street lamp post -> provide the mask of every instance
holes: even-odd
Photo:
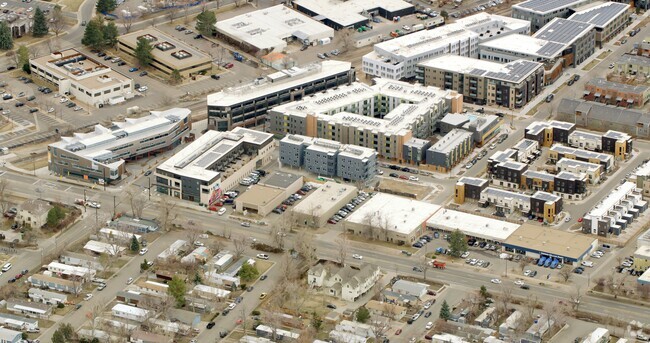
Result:
[[[35,167],[35,157],[36,153],[34,152],[31,153],[31,154],[33,166],[33,176],[36,176]]]

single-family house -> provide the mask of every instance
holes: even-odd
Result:
[[[371,317],[383,316],[398,321],[402,319],[406,314],[407,310],[406,307],[401,306],[394,303],[375,301],[377,300],[370,300],[365,306],[371,315]]]
[[[39,228],[43,226],[47,223],[47,215],[49,211],[52,207],[48,202],[38,199],[32,199],[28,200],[21,204],[15,217],[15,221],[24,225],[28,225],[33,228]]]
[[[469,341],[461,337],[447,333],[442,333],[444,334],[437,334],[432,336],[432,338],[431,342],[434,343],[469,343]]]
[[[610,334],[608,329],[600,327],[601,328],[597,328],[588,335],[585,338],[582,342],[583,343],[609,343],[610,341]]]
[[[397,280],[392,287],[392,291],[400,294],[404,294],[414,296],[420,299],[426,294],[428,289],[428,285],[423,283],[418,283],[405,280]]]
[[[134,330],[130,335],[129,342],[134,343],[172,343],[173,341],[172,337],[170,337],[140,330]]]
[[[226,299],[230,296],[231,291],[215,287],[204,285],[199,284],[194,287],[192,291],[192,294],[198,297],[211,300]]]
[[[275,329],[269,326],[265,325],[258,325],[255,329],[257,335],[263,337],[275,337],[277,341],[294,341],[299,339],[299,333],[295,333],[287,330],[279,329]]]
[[[542,315],[535,319],[533,323],[525,333],[522,339],[522,343],[525,339],[529,343],[540,343],[545,334],[549,331],[550,327],[554,324],[554,320],[544,315]]]
[[[94,240],[90,240],[84,245],[83,249],[89,252],[96,254],[107,254],[113,256],[119,256],[122,252],[126,250],[126,248],[115,243],[106,243]]]
[[[118,303],[119,304],[114,305],[112,309],[112,315],[116,317],[121,318],[127,319],[139,322],[144,322],[149,316],[150,311],[145,309]]]
[[[346,320],[344,320],[337,324],[335,328],[337,331],[351,333],[363,337],[370,338],[374,338],[375,334],[372,326],[367,324]]]
[[[12,298],[7,300],[6,305],[6,309],[11,312],[21,315],[33,318],[38,318],[47,319],[51,314],[52,310],[52,306],[42,303],[30,302],[16,298]]]
[[[119,302],[124,303],[128,305],[136,306],[142,301],[144,297],[141,293],[134,291],[129,290],[125,291],[118,291],[116,295],[116,300]]]
[[[209,259],[211,255],[210,250],[206,247],[198,247],[195,249],[187,255],[182,258],[181,259],[181,263],[191,264],[194,263],[204,263]]]
[[[9,329],[0,327],[0,343],[17,343],[22,341],[22,332]]]
[[[59,262],[66,264],[66,265],[79,266],[100,271],[104,271],[104,267],[97,256],[93,256],[80,253],[66,251],[62,253],[60,257]]]
[[[135,236],[139,243],[142,240],[140,235],[111,228],[101,228],[99,231],[99,235],[104,239],[109,242],[118,242],[124,244],[130,244],[133,236]]]
[[[250,266],[255,265],[256,261],[254,259],[247,257],[242,257],[231,265],[223,274],[233,277],[237,275],[244,263],[248,263]]]
[[[173,257],[178,257],[178,254],[184,251],[188,245],[188,242],[184,240],[178,240],[173,243],[166,249],[157,256],[157,259],[162,260],[164,260]]]
[[[369,291],[380,277],[380,270],[378,266],[363,263],[358,270],[349,266],[340,267],[332,263],[325,263],[319,264],[309,269],[308,274],[308,283],[310,287],[322,289],[328,295],[335,296],[347,301],[354,301]]]
[[[168,315],[169,319],[175,322],[179,322],[183,324],[187,325],[193,328],[197,327],[201,323],[201,318],[200,314],[193,312],[185,310],[179,309],[171,309]]]
[[[38,319],[34,319],[5,313],[0,313],[0,325],[7,328],[21,331],[34,332],[40,332]],[[2,342],[1,338],[0,342]]]
[[[168,292],[168,286],[169,285],[153,281],[145,280],[140,280],[136,282],[136,286],[141,293],[148,294],[156,296],[166,296]]]
[[[205,278],[204,280],[208,283],[214,284],[227,289],[233,289],[239,287],[240,283],[240,278],[237,276],[231,276],[224,273],[220,273],[215,270],[210,271],[206,271],[204,274]]]
[[[381,293],[383,301],[394,304],[407,307],[418,303],[420,300],[418,297],[410,295],[397,293],[390,290],[383,290]]]
[[[73,294],[79,294],[82,289],[83,282],[79,281],[75,281],[67,280],[43,274],[35,274],[28,277],[28,282],[30,282],[32,286],[40,288],[46,287],[50,289]]]
[[[334,342],[357,343],[367,343],[370,339],[367,337],[361,336],[350,332],[340,331],[335,329],[329,332],[329,336]]]
[[[77,266],[69,265],[57,262],[51,262],[47,267],[50,272],[54,275],[67,279],[74,279],[72,278],[80,279],[89,280],[96,276],[96,270],[81,266]]]
[[[233,261],[234,257],[234,255],[226,252],[226,253],[221,252],[213,258],[213,265],[215,269],[219,272],[220,272],[224,271],[229,264]]]
[[[490,326],[496,318],[496,312],[495,314],[496,307],[489,307],[483,311],[480,315],[475,318],[474,323],[475,325],[480,326],[486,328]]]
[[[60,293],[45,290],[37,288],[30,288],[28,291],[28,296],[32,301],[51,305],[55,305],[59,303],[67,303],[67,295]]]
[[[513,334],[517,329],[520,324],[520,321],[522,317],[522,312],[517,310],[510,314],[506,319],[499,327],[499,334],[502,336],[507,336]]]

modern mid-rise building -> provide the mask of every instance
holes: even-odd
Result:
[[[564,171],[557,174],[552,174],[542,171],[526,170],[522,175],[522,179],[521,184],[522,188],[532,190],[540,190],[558,195],[570,200],[582,200],[587,193],[587,176],[584,174],[576,174]]]
[[[605,172],[610,172],[613,168],[615,164],[615,160],[612,155],[600,153],[564,146],[559,144],[554,144],[549,151],[549,159],[553,164],[563,158],[567,158],[590,163],[600,164]]]
[[[636,184],[637,188],[641,189],[645,197],[650,197],[650,162],[647,162],[640,166],[637,170],[635,174],[636,180]],[[650,238],[650,234],[648,234],[648,238]]]
[[[347,1],[337,0],[296,0],[292,2],[296,9],[312,17],[337,30],[347,28],[351,28],[355,29],[370,23],[370,17],[379,16],[391,21],[395,18],[415,13],[415,6],[408,2],[400,0],[385,0],[381,1],[369,0],[351,0]]]
[[[376,150],[381,157],[404,162],[403,145],[412,138],[424,139],[430,137],[435,130],[438,119],[448,112],[460,112],[462,108],[462,96],[455,92],[431,87],[384,79],[376,79],[373,87],[358,82],[343,86],[283,105],[277,106],[270,111],[270,131],[277,134],[294,134],[332,140],[345,144],[358,145]],[[413,163],[421,161],[405,161]]]
[[[447,172],[461,161],[465,157],[470,154],[473,148],[473,133],[460,129],[453,129],[441,139],[430,147],[426,152],[426,165],[432,170],[440,172]]]
[[[569,136],[568,145],[577,148],[599,152],[603,152],[611,154],[619,158],[625,158],[632,154],[633,148],[633,141],[631,136],[623,132],[608,130],[605,134],[599,134],[582,131],[574,131]]]
[[[533,140],[538,142],[541,147],[549,147],[557,142],[567,144],[569,135],[575,130],[575,124],[571,123],[553,120],[548,122],[534,122],[525,128],[525,138]]]
[[[570,49],[570,53],[563,55],[566,65],[572,65],[576,66],[580,64],[593,54],[596,46],[595,39],[595,26],[591,24],[578,21],[564,19],[556,18],[536,32],[533,37],[561,44]]]
[[[512,6],[512,17],[519,19],[530,21],[532,31],[535,32],[550,22],[555,18],[567,18],[574,12],[573,9],[590,3],[596,0],[529,0],[513,5]]]
[[[643,85],[633,85],[610,81],[603,78],[592,78],[585,85],[585,90],[583,96],[585,100],[623,107],[643,107],[650,99],[650,87]]]
[[[583,233],[592,234],[596,234],[601,236],[620,235],[634,219],[647,209],[647,202],[642,199],[641,189],[636,188],[636,184],[629,182],[625,182],[616,188],[602,200],[583,217],[582,228]]]
[[[519,60],[503,64],[462,56],[444,55],[426,61],[418,65],[420,74],[425,85],[430,85],[445,89],[450,89],[462,94],[465,102],[483,105],[500,106],[513,109],[523,107],[538,94],[542,91],[544,80],[544,69],[542,63],[525,60]]]
[[[268,110],[276,106],[303,99],[304,97],[344,85],[349,84],[355,80],[355,73],[349,62],[330,60],[304,67],[295,67],[287,69],[256,79],[253,83],[223,90],[207,96],[208,116],[208,128],[224,131],[230,130],[235,127],[252,127],[266,122]]]
[[[480,200],[481,192],[489,186],[489,181],[485,179],[470,177],[461,177],[458,181],[455,186],[455,191],[454,202],[458,204],[463,204],[467,199]]]
[[[67,94],[82,102],[96,107],[123,102],[127,99],[134,97],[132,79],[112,69],[100,61],[73,48],[54,52],[48,55],[30,60],[30,67],[32,74],[54,84],[60,94]]]
[[[533,195],[529,195],[500,189],[491,187],[487,187],[481,192],[480,203],[484,206],[492,204],[496,205],[497,210],[503,213],[511,213],[518,211],[524,214],[531,214],[544,219],[545,222],[550,223],[554,222],[557,215],[563,210],[563,202],[562,197],[549,193],[541,191],[537,191]]]
[[[625,3],[598,1],[573,9],[575,12],[568,19],[594,25],[596,45],[601,48],[603,43],[608,41],[624,30],[626,26],[630,23],[630,5]]]
[[[51,172],[61,176],[82,178],[86,180],[96,180],[101,183],[119,180],[126,171],[125,161],[153,155],[163,151],[169,150],[181,144],[183,138],[189,135],[191,129],[190,110],[183,108],[174,108],[164,111],[151,111],[150,115],[139,118],[128,118],[123,122],[114,122],[110,128],[96,125],[92,133],[76,133],[71,137],[61,137],[60,141],[48,145],[48,167]]]
[[[377,152],[373,149],[350,145],[346,145],[335,141],[298,135],[288,135],[280,141],[280,151],[279,162],[283,165],[301,168],[321,176],[331,177],[336,176],[348,181],[360,181],[365,182],[371,180],[375,177],[377,169]]]
[[[233,188],[254,170],[271,161],[274,148],[273,135],[244,128],[236,128],[229,132],[208,131],[182,150],[158,166],[155,172],[157,190],[162,193],[185,200],[196,202],[203,205],[210,205],[219,200],[224,192]]]
[[[447,113],[438,123],[438,128],[441,134],[445,134],[454,129],[463,129],[473,133],[474,144],[478,146],[482,146],[499,133],[502,120],[501,116],[475,113]]]

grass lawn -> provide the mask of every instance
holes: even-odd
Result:
[[[255,264],[259,273],[260,276],[267,272],[273,265],[273,262],[272,262],[265,260],[257,260]]]
[[[62,6],[64,11],[69,12],[77,12],[79,8],[83,2],[83,0],[62,0],[58,3]]]
[[[585,71],[590,71],[592,69],[602,61],[598,59],[595,59],[588,64],[581,69]]]
[[[609,55],[611,54],[611,51],[604,51],[596,58],[599,59],[604,59]]]
[[[47,156],[43,154],[43,156],[38,158],[33,161],[31,159],[27,159],[18,163],[15,164],[15,166],[24,170],[31,171],[35,170],[34,169],[34,168],[38,169],[43,168],[48,166]]]

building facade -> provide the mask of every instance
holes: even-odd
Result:
[[[632,222],[636,218],[647,209],[647,202],[642,199],[641,190],[637,189],[635,184],[631,182],[625,182],[619,186],[604,198],[583,217],[582,228],[582,232],[588,234],[596,234],[601,236],[620,235]]]
[[[581,7],[575,8],[575,12],[568,19],[594,25],[596,43],[598,47],[602,47],[602,44],[610,40],[625,29],[630,22],[630,4],[611,2],[596,2]]]
[[[603,152],[611,154],[617,158],[624,159],[632,155],[633,149],[633,140],[631,136],[622,132],[609,130],[603,134],[598,134],[581,131],[574,131],[569,136],[568,145],[572,147],[599,152]]]
[[[426,167],[439,172],[446,172],[450,170],[472,152],[473,148],[473,136],[471,132],[459,129],[454,129],[433,145],[426,151]]]
[[[597,163],[593,163],[587,162],[566,158],[562,158],[554,163],[558,172],[569,172],[575,174],[584,174],[588,183],[591,184],[597,184],[599,183],[604,172],[602,171],[604,170],[601,164]]]
[[[308,285],[313,288],[320,288],[328,295],[340,298],[343,300],[351,302],[355,301],[360,297],[365,294],[373,287],[380,276],[380,268],[377,266],[363,263],[359,270],[353,269],[349,266],[340,267],[330,264],[319,264],[309,269],[308,274]]]
[[[43,200],[37,199],[32,199],[24,202],[19,208],[14,221],[23,225],[27,225],[34,229],[38,229],[45,225],[47,221],[48,212],[52,207],[49,202]]]
[[[625,54],[620,56],[615,63],[615,70],[619,73],[623,73],[629,75],[644,75],[647,77],[650,73],[650,57],[643,55]]]
[[[532,32],[536,32],[555,18],[567,18],[574,12],[571,10],[590,3],[596,0],[529,0],[513,5],[512,8],[512,17],[519,19],[526,20],[531,22],[531,28]]]
[[[630,85],[616,82],[608,81],[602,78],[595,78],[588,81],[585,85],[585,90],[583,94],[583,98],[588,101],[592,101],[615,106],[626,107],[643,107],[650,99],[650,87],[643,85]]]
[[[576,129],[576,124],[554,120],[549,122],[532,122],[525,130],[525,138],[538,142],[539,146],[546,147],[551,147],[555,142],[567,144],[568,143],[570,134]]]
[[[471,177],[461,177],[455,185],[455,189],[454,202],[458,204],[466,203],[467,199],[471,199],[476,201],[480,200],[481,193],[484,189],[488,187],[489,181],[484,179]]]

